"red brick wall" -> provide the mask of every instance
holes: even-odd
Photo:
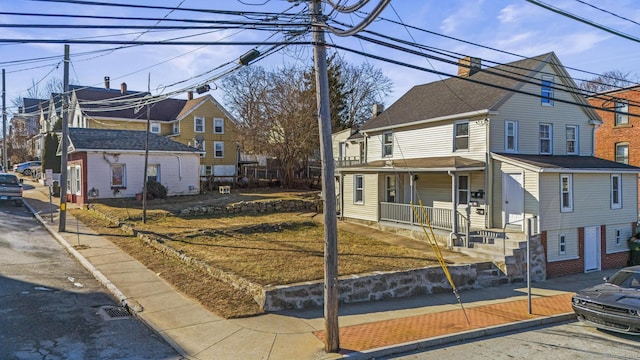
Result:
[[[615,127],[615,113],[601,110],[595,110],[604,122],[595,132],[594,154],[597,157],[615,161],[615,144],[621,142],[625,142],[629,144],[629,165],[640,166],[640,117],[636,116],[629,116],[629,124]],[[589,102],[595,107],[600,108],[613,109],[615,104],[610,98],[629,99],[629,113],[640,113],[640,107],[633,103],[640,103],[640,90],[635,88],[630,89],[602,95],[602,99],[588,98]]]
[[[571,274],[584,273],[584,228],[578,228],[578,253],[580,258],[571,260],[561,261],[547,262],[547,278],[562,276]],[[601,269],[606,269],[619,268],[627,266],[630,256],[629,251],[609,254],[606,253],[606,225],[601,225],[601,241],[600,243],[601,251],[600,255]],[[545,253],[545,258],[548,259],[547,240],[547,231],[541,232],[541,240]],[[636,234],[636,223],[631,224],[633,234]]]

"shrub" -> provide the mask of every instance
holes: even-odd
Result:
[[[147,183],[147,194],[148,198],[155,198],[166,199],[167,197],[167,188],[157,181],[149,180]]]

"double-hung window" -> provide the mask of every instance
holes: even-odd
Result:
[[[158,164],[149,164],[147,168],[147,181],[161,182],[160,181],[160,165]]]
[[[540,154],[552,154],[552,124],[539,124],[539,132]]]
[[[357,204],[363,204],[364,202],[364,180],[363,175],[354,175],[354,203]]]
[[[558,243],[559,247],[558,250],[560,255],[562,255],[566,254],[566,236],[563,234],[562,234],[558,236]]]
[[[469,176],[467,175],[459,175],[458,178],[457,190],[458,196],[458,204],[460,205],[464,205],[468,204],[469,200]]]
[[[568,155],[574,155],[578,154],[578,126],[574,125],[567,125],[566,130],[566,142],[567,140],[566,147],[567,145],[566,151]]]
[[[214,157],[217,158],[223,158],[224,156],[224,142],[221,142],[218,141],[214,142]]]
[[[505,121],[505,151],[507,152],[514,153],[518,151],[518,123],[515,121]]]
[[[615,125],[627,125],[629,122],[629,114],[628,116],[629,108],[629,104],[627,100],[619,100],[615,102]]]
[[[385,197],[387,202],[395,203],[396,201],[396,179],[395,175],[389,175],[387,176],[386,177],[386,192]]]
[[[194,119],[194,132],[199,133],[201,133],[205,132],[205,121],[204,117],[198,116],[197,115]]]
[[[561,174],[560,177],[560,190],[561,212],[573,212],[573,199],[572,178],[572,174]]]
[[[152,133],[159,134],[161,131],[161,127],[160,123],[156,122],[151,122],[150,125],[150,132]]]
[[[615,146],[615,161],[621,163],[625,164],[629,164],[629,144],[627,143],[617,143]]]
[[[383,152],[382,156],[385,157],[389,157],[393,156],[393,133],[391,132],[385,132],[383,135],[383,147],[382,152]]]
[[[454,125],[454,151],[463,150],[469,150],[469,121],[464,121],[462,122],[456,122]]]
[[[214,118],[213,121],[214,129],[214,133],[217,134],[223,134],[224,132],[224,119],[220,118]]]
[[[618,174],[612,174],[611,177],[611,209],[618,209],[622,208],[622,197],[621,180],[621,176]]]
[[[553,76],[549,76],[543,75],[541,83],[541,105],[546,106],[554,106],[554,80]]]

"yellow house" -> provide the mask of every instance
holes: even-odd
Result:
[[[150,93],[127,90],[127,83],[122,83],[119,89],[111,89],[108,77],[105,77],[105,88],[72,86],[70,99],[69,128],[81,128],[146,131],[148,122],[149,132],[167,137],[173,140],[198,149],[202,152],[198,172],[202,180],[212,176],[216,180],[233,181],[238,171],[237,121],[210,94],[194,99],[193,93],[189,91],[187,100],[168,98],[154,102],[148,109],[142,104]]]
[[[237,120],[218,102],[210,95],[208,95],[193,99],[189,92],[189,98],[173,124],[171,138],[177,141],[197,148],[204,152],[201,158],[200,167],[200,177],[207,177],[212,176],[217,180],[232,180],[237,174],[238,154],[237,131]]]

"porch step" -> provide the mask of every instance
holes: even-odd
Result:
[[[510,279],[505,275],[503,271],[497,267],[494,263],[490,262],[485,263],[478,264],[477,269],[477,273],[476,284],[480,287],[490,287],[508,284]],[[482,264],[483,266],[479,266]]]
[[[477,249],[485,249],[490,250],[501,251],[504,253],[505,248],[509,253],[509,250],[518,249],[526,249],[527,244],[526,241],[522,241],[507,239],[495,239],[493,243],[489,243],[473,242],[470,243],[470,247]]]
[[[489,245],[486,247],[478,247],[470,248],[458,247],[457,250],[468,256],[475,258],[482,259],[489,261],[503,263],[507,261],[507,258],[513,256],[513,249],[506,248],[506,255],[502,247],[497,248],[493,245]]]

